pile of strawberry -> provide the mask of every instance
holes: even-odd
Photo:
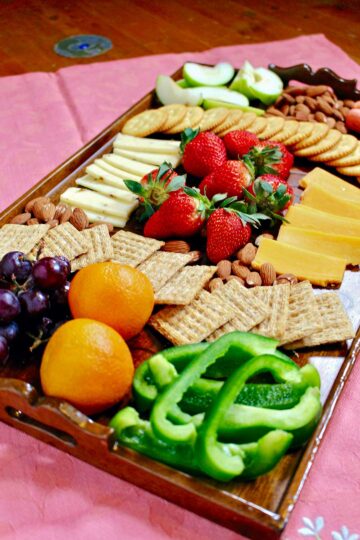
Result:
[[[142,210],[139,218],[146,221],[143,232],[145,236],[159,239],[192,237],[205,229],[206,239],[206,250],[209,260],[214,263],[231,256],[250,240],[253,227],[259,227],[264,219],[269,227],[283,218],[283,213],[294,200],[293,189],[287,183],[293,162],[293,157],[283,144],[270,141],[260,141],[253,133],[237,130],[230,132],[222,139],[211,132],[199,132],[187,128],[182,135],[183,166],[186,172],[199,181],[198,188],[186,186],[186,175],[180,177],[167,163],[145,176],[140,183],[129,180],[125,181],[127,187],[139,196]]]

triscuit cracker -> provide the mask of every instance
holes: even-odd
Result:
[[[219,125],[215,127],[214,127],[212,131],[220,136],[222,135],[222,132],[226,131],[231,128],[239,122],[243,115],[243,112],[239,110],[233,110],[228,113],[228,115],[223,122]]]
[[[114,253],[112,260],[129,266],[136,267],[151,256],[154,253],[160,249],[164,244],[164,242],[150,238],[146,238],[131,232],[120,230],[111,237],[111,242],[113,247]]]
[[[348,176],[360,176],[360,163],[359,165],[355,165],[346,167],[338,167],[337,170],[339,173]]]
[[[315,332],[320,331],[323,327],[321,316],[311,284],[307,281],[303,281],[291,286],[290,290],[288,319],[284,333],[280,340],[281,344],[299,340]]]
[[[311,159],[318,162],[327,162],[333,160],[339,159],[348,155],[354,150],[357,145],[358,141],[353,135],[346,134],[342,134],[340,140],[330,149],[310,158]]]
[[[251,290],[255,296],[266,304],[270,308],[270,313],[268,317],[264,319],[261,323],[251,330],[251,332],[278,339],[283,335],[287,324],[289,308],[290,284],[281,284],[281,285],[257,287]]]
[[[315,123],[314,121],[311,134],[304,139],[294,145],[293,146],[292,152],[298,151],[315,145],[322,139],[323,139],[330,130],[330,128],[327,124],[323,123]]]
[[[114,253],[110,238],[109,232],[107,227],[104,223],[100,225],[84,230],[81,233],[84,238],[89,242],[90,246],[87,252],[71,261],[71,271],[73,272],[80,269],[95,263],[102,262],[109,260],[113,257]]]
[[[172,105],[167,105],[159,108],[159,110],[166,113],[166,120],[162,128],[163,131],[170,129],[174,126],[178,124],[183,120],[185,116],[187,111],[187,107],[182,104],[170,104]]]
[[[267,118],[261,117],[263,116],[258,116],[254,121],[246,130],[256,135],[260,135],[266,128],[267,124]]]
[[[234,311],[235,316],[231,320],[211,334],[207,339],[209,342],[217,339],[223,335],[233,331],[248,331],[255,326],[262,322],[269,314],[270,308],[259,299],[253,295],[251,290],[247,289],[236,280],[232,280],[213,291],[212,295],[228,303]]]
[[[203,290],[191,303],[185,306],[167,307],[157,313],[150,318],[149,324],[175,345],[189,344],[203,341],[205,339],[218,328],[223,325],[233,317],[233,311],[224,301]]]
[[[146,110],[136,115],[128,120],[125,124],[122,129],[122,133],[138,137],[145,137],[154,133],[161,130],[166,121],[167,117],[166,113],[160,109],[152,109],[150,110]]]
[[[180,122],[169,129],[164,129],[163,127],[163,132],[167,134],[174,134],[181,133],[184,129],[189,128],[197,128],[199,125],[202,118],[204,114],[204,110],[200,107],[195,106],[193,107],[187,107],[186,113],[184,117]]]
[[[221,107],[217,107],[219,108],[214,108],[206,110],[201,120],[199,127],[200,131],[206,131],[210,130],[214,128],[223,122],[229,113],[229,109]]]
[[[49,229],[49,225],[43,224],[29,226],[14,224],[5,224],[0,230],[0,259],[7,253],[13,251],[20,251],[28,255],[31,251],[47,233]]]
[[[217,266],[201,266],[188,266],[183,268],[177,273],[159,290],[155,293],[155,303],[158,304],[185,305],[190,304],[205,285],[212,277],[217,270]]]
[[[269,139],[274,141],[277,142],[283,142],[290,139],[291,138],[298,132],[300,123],[298,121],[294,120],[284,120],[284,124],[282,129],[276,133],[272,135]]]
[[[336,145],[339,140],[341,139],[342,135],[337,129],[330,129],[326,135],[319,141],[315,144],[311,146],[305,148],[299,149],[294,149],[294,155],[301,157],[310,157],[315,156],[329,150]]]
[[[259,138],[263,139],[267,139],[274,135],[282,130],[285,124],[285,119],[280,117],[275,116],[273,117],[268,117],[266,118],[266,122],[267,122],[265,130],[260,133]]]
[[[310,122],[297,122],[298,124],[298,129],[295,134],[291,136],[283,141],[280,142],[282,142],[287,146],[291,146],[301,142],[302,141],[311,135],[314,129],[314,123]]]
[[[325,344],[338,342],[353,338],[355,337],[355,332],[338,294],[330,292],[316,295],[316,300],[322,319],[323,329],[306,337],[301,340],[286,344],[284,348],[291,349],[295,349],[307,347],[312,347]]]
[[[342,158],[330,161],[328,164],[334,167],[347,167],[356,165],[360,165],[360,142],[357,143],[357,144],[350,154]]]
[[[82,234],[72,225],[68,222],[57,226],[49,230],[45,237],[42,240],[44,244],[41,250],[40,258],[47,257],[52,257],[62,255],[66,257],[70,261],[82,254],[87,252],[91,245],[88,239]]]
[[[165,252],[157,252],[138,266],[138,270],[144,273],[148,277],[152,284],[155,293],[162,288],[165,284],[168,281],[183,267],[192,260],[192,256],[188,254]]]

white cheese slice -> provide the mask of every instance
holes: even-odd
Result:
[[[119,133],[116,138],[114,142],[114,147],[119,148],[141,152],[142,151],[152,153],[169,154],[173,154],[178,155],[180,146],[180,141],[162,139],[146,138],[135,137]]]
[[[131,203],[137,200],[136,195],[124,189],[119,189],[115,187],[105,184],[99,180],[93,179],[89,174],[84,176],[76,179],[76,184],[79,186],[88,188],[99,193],[107,196],[112,197],[123,202]]]
[[[121,148],[114,148],[114,153],[121,156],[141,162],[146,163],[152,164],[156,166],[160,166],[163,162],[169,163],[172,167],[176,167],[180,164],[181,158],[180,154],[176,155],[166,154],[154,154],[147,152],[139,152],[135,151],[125,150]]]
[[[150,164],[141,163],[115,154],[104,154],[102,157],[105,161],[115,167],[117,167],[126,172],[129,172],[133,174],[138,175],[142,177],[150,172],[155,169],[154,165]]]
[[[122,179],[110,173],[98,165],[94,163],[85,168],[85,172],[92,177],[107,184],[126,191],[127,188]]]
[[[61,196],[61,201],[66,203],[72,206],[76,206],[83,209],[92,211],[106,215],[127,219],[133,210],[137,207],[138,203],[137,200],[130,203],[128,202],[122,202],[110,197],[95,192],[88,189],[73,187],[67,189]]]
[[[98,159],[96,159],[93,163],[98,166],[102,169],[109,173],[119,177],[121,179],[129,179],[137,181],[141,180],[142,176],[138,175],[131,174],[130,172],[123,171],[119,168],[115,167],[102,158]]]
[[[125,227],[126,223],[127,223],[128,219],[124,218],[120,218],[117,216],[112,216],[106,215],[92,211],[85,209],[87,210],[84,210],[88,218],[90,223],[99,222],[104,222],[112,224],[114,227],[121,228]],[[69,205],[73,210],[76,206],[71,206]]]

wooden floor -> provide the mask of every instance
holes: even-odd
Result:
[[[152,54],[186,51],[198,51],[218,46],[283,39],[310,33],[324,33],[328,38],[341,47],[356,61],[360,63],[360,0],[188,0],[0,0],[0,76],[18,74],[30,71],[50,71],[79,62],[86,63],[94,60],[76,60],[60,57],[53,52],[53,47],[56,42],[71,35],[86,33],[100,34],[112,39],[113,49],[95,60],[102,61]]]

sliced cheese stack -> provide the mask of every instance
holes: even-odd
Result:
[[[300,183],[305,188],[300,205],[295,205],[290,208],[286,216],[287,223],[281,226],[277,241],[266,239],[262,240],[255,259],[252,264],[257,270],[265,262],[271,262],[278,273],[292,273],[300,279],[309,279],[313,284],[324,286],[341,283],[346,266],[360,264],[360,190],[337,177],[317,167],[302,179]]]

